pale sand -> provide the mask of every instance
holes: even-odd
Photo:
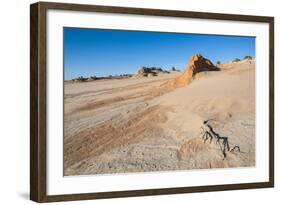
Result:
[[[199,73],[194,81],[185,87],[162,90],[161,85],[171,79],[175,78],[180,73],[166,74],[156,77],[97,81],[84,83],[65,83],[64,149],[64,175],[84,175],[114,173],[193,169],[255,166],[255,61],[244,61],[233,64],[221,65],[222,71]],[[214,119],[211,123],[215,131],[223,136],[227,136],[231,147],[239,145],[242,152],[227,152],[227,156],[224,160],[219,146],[213,141],[204,143],[200,128],[206,119]]]

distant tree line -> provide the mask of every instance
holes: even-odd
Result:
[[[107,79],[119,79],[131,77],[134,75],[131,74],[122,74],[118,75],[110,75],[103,77],[92,76],[88,77],[87,77],[80,76],[71,80],[74,82],[86,82],[98,80]]]
[[[252,60],[253,59],[252,56],[247,55],[247,56],[244,57],[245,61],[247,59],[248,60]]]
[[[103,77],[92,76],[88,77],[80,76],[71,80],[73,82],[86,82],[99,80],[106,79],[117,79],[128,78],[133,76],[133,74],[121,74],[119,75],[110,75]],[[150,74],[156,76],[158,72],[159,73],[170,73],[169,71],[165,70],[160,67],[156,67],[154,66],[150,67],[146,66],[142,66],[140,70],[138,70],[138,73],[145,73]],[[177,70],[174,66],[169,70],[178,72],[181,70]]]
[[[254,58],[252,56],[248,55],[246,55],[246,57],[245,55],[243,59],[246,60],[251,60]],[[237,62],[242,61],[240,60],[242,59],[236,58],[231,62]]]
[[[161,71],[159,72],[163,71],[161,67],[151,67],[143,66],[142,65],[141,70],[148,71]]]
[[[242,61],[238,58],[236,58],[231,62],[237,62]]]
[[[160,67],[153,67],[155,66],[150,67],[146,66],[142,66],[141,69],[141,70],[145,71],[149,71],[147,72],[151,71],[154,72],[152,71],[164,72],[168,73],[170,71],[165,70]],[[173,65],[170,70],[173,71],[181,71],[177,69],[176,69],[175,65],[174,67]]]

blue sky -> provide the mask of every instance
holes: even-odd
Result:
[[[178,69],[183,69],[187,64],[191,55],[199,53],[209,59],[214,63],[217,61],[226,62],[238,58],[242,59],[246,54],[255,57],[255,37],[249,37],[228,36],[212,35],[190,34],[163,33],[159,32],[126,31],[116,30],[84,29],[86,28],[64,28],[64,65],[65,79],[71,79],[80,76],[86,77],[95,75],[98,76],[103,76],[128,73],[133,74],[142,66],[150,66],[161,67],[164,69],[170,69],[173,65]]]

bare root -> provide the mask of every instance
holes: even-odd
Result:
[[[216,132],[214,131],[213,127],[209,124],[207,123],[211,120],[207,120],[203,122],[206,128],[208,129],[204,129],[204,127],[201,127],[201,130],[202,138],[204,141],[205,144],[207,140],[211,140],[210,141],[211,144],[214,138],[216,141],[216,145],[219,145],[221,151],[223,155],[223,159],[225,159],[227,156],[227,152],[234,152],[236,151],[241,152],[240,149],[241,148],[237,145],[236,145],[232,148],[230,148],[229,141],[228,142],[228,137],[222,136]]]

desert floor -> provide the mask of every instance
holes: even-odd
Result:
[[[205,72],[199,73],[191,84],[183,87],[165,90],[161,89],[161,85],[181,74],[176,72],[155,77],[134,78],[96,81],[83,83],[65,83],[64,110],[64,175],[84,175],[133,172],[178,170],[216,168],[255,166],[255,62],[243,61],[241,62],[221,65],[222,71]],[[210,122],[215,130],[223,136],[227,136],[231,147],[238,145],[242,152],[228,152],[225,159],[218,144],[209,141],[203,142],[201,127],[204,121],[212,118]]]

